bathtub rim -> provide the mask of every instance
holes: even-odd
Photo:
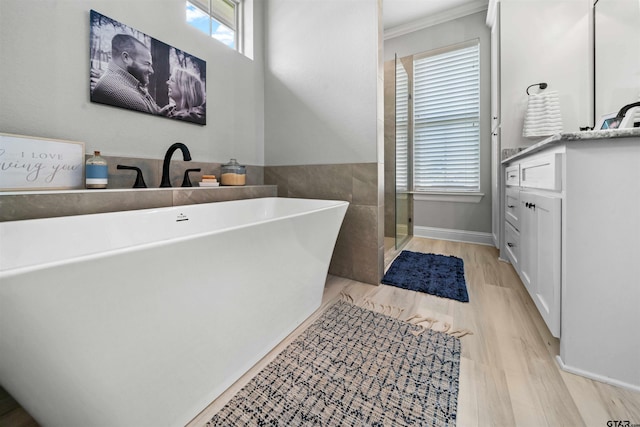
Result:
[[[257,198],[213,202],[157,208],[137,209],[133,210],[99,213],[83,215],[76,215],[84,217],[88,216],[125,215],[137,212],[151,212],[161,210],[176,211],[193,206],[200,206],[212,204],[249,203],[259,200],[277,200],[318,201],[326,202],[326,205],[316,207],[306,210],[265,219],[257,220],[244,224],[231,226],[220,229],[185,235],[177,237],[173,236],[165,239],[106,250],[89,254],[85,254],[66,259],[50,261],[37,264],[16,267],[0,270],[0,279],[7,278],[47,268],[52,268],[66,264],[92,260],[120,253],[129,253],[150,248],[165,246],[175,242],[182,242],[231,231],[301,216],[327,210],[336,209],[344,206],[346,211],[350,203],[342,200],[295,198],[280,197],[265,197]],[[11,222],[54,220],[61,218],[69,220],[73,216],[42,218],[0,222],[0,227]]]

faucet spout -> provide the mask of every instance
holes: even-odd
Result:
[[[176,142],[170,146],[165,155],[163,163],[163,170],[161,182],[160,187],[172,187],[170,182],[169,175],[169,168],[171,159],[174,152],[179,149],[182,151],[184,161],[191,161],[191,156],[189,151],[186,145],[180,142]]]

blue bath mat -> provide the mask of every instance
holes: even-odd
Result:
[[[463,260],[454,256],[438,255],[407,251],[402,251],[393,262],[382,279],[381,283],[405,289],[422,292],[463,302],[469,302],[465,279]]]

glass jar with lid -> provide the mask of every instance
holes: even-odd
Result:
[[[221,185],[241,186],[246,184],[246,167],[239,164],[236,159],[232,158],[229,163],[222,165],[221,170]]]

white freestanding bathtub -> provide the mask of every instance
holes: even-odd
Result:
[[[183,426],[211,402],[320,306],[330,258],[348,203],[339,201],[265,198],[167,208],[0,223],[0,382],[42,426]]]

